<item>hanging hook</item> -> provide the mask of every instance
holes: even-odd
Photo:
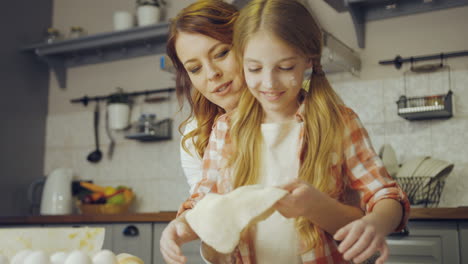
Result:
[[[444,59],[444,53],[441,53],[440,56],[440,67],[442,68],[444,65],[443,61]]]

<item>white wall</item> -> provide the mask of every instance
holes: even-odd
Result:
[[[435,121],[409,122],[397,117],[395,102],[403,91],[402,72],[390,66],[378,66],[377,61],[385,59],[392,59],[395,55],[412,56],[461,50],[468,48],[468,37],[464,28],[468,23],[468,7],[452,9],[411,16],[372,22],[367,25],[366,49],[358,50],[351,20],[348,13],[338,14],[323,2],[310,0],[309,3],[326,29],[360,53],[363,64],[361,79],[344,74],[330,76],[334,86],[347,104],[357,111],[368,129],[377,150],[384,143],[390,143],[396,150],[401,162],[415,155],[429,155],[456,163],[454,174],[449,177],[445,193],[451,193],[443,197],[444,205],[468,204],[468,198],[463,191],[468,185],[467,175],[468,167],[468,139],[464,132],[468,127],[468,88],[468,57],[448,60],[453,69],[452,85],[457,101],[457,116],[449,120]],[[94,148],[92,125],[93,104],[87,107],[69,103],[69,99],[112,93],[117,85],[128,91],[134,91],[172,87],[174,83],[171,75],[158,69],[158,55],[147,57],[68,69],[67,89],[60,89],[52,73],[49,97],[49,113],[47,127],[45,175],[58,167],[72,167],[78,179],[91,179],[100,184],[109,185],[127,184],[135,189],[139,197],[135,209],[140,212],[152,212],[160,210],[175,210],[188,193],[188,188],[179,163],[179,136],[176,129],[184,115],[175,113],[178,107],[173,93],[171,102],[151,105],[137,105],[132,111],[132,120],[136,119],[142,111],[155,112],[159,118],[175,117],[174,140],[154,143],[141,143],[124,139],[122,133],[114,133],[118,140],[113,160],[108,160],[106,155],[98,165],[87,162],[86,157]],[[66,0],[55,0],[53,25],[63,31],[67,31],[71,26],[82,26],[91,34],[112,31],[112,12],[119,10],[134,11],[133,1],[115,0],[84,0],[80,1]],[[447,92],[447,74],[443,73],[410,77],[407,96]],[[168,1],[166,20],[192,1]],[[107,150],[108,141],[102,123],[100,131],[103,152]]]

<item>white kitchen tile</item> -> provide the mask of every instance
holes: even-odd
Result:
[[[468,153],[468,119],[456,118],[450,118],[452,119],[438,121],[432,124],[432,155],[441,159],[444,159],[451,162],[463,162],[467,161]]]
[[[455,102],[455,115],[468,116],[468,71],[457,71],[452,73],[452,90],[454,94],[453,98]]]
[[[397,101],[399,100],[400,96],[405,95],[404,88],[403,84],[404,84],[402,77],[398,78],[387,79],[383,81],[383,98],[384,114],[384,118],[385,122],[389,122],[400,121],[402,118],[398,116],[397,107]]]
[[[440,71],[428,74],[430,93],[429,95],[432,95],[445,94],[449,91],[450,83],[450,76],[452,72],[449,73],[449,71],[444,69]]]
[[[383,122],[384,118],[383,111],[384,113],[383,100],[383,90],[382,81],[378,80],[373,80],[371,81],[353,82],[347,89],[343,89],[340,91],[340,95],[346,104],[350,107],[357,113],[360,118],[362,122]]]
[[[391,144],[395,151],[399,161],[402,162],[411,158],[418,156],[431,156],[431,132],[430,127],[426,127],[427,125],[420,124],[420,127],[408,126],[402,129],[407,131],[406,133],[394,134],[386,135],[385,139],[385,143]]]
[[[178,180],[160,180],[158,186],[157,193],[160,206],[160,211],[173,211],[177,210],[184,200],[185,201],[189,196],[189,188],[188,184],[184,181]]]
[[[409,72],[405,74],[403,79],[404,85],[404,89],[407,97],[418,97],[425,96],[430,94],[429,81],[428,75],[426,74],[421,74]]]
[[[64,148],[50,147],[46,147],[45,151],[44,160],[44,175],[48,175],[54,170],[58,168],[70,168],[74,169],[73,164],[73,149]]]
[[[468,206],[468,192],[466,192],[468,185],[468,179],[467,175],[468,169],[468,162],[464,162],[462,163],[456,163],[453,170],[446,179],[444,188],[442,192],[440,200],[439,207],[449,207]]]

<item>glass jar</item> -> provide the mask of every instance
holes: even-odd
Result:
[[[153,124],[155,123],[156,119],[156,115],[151,113],[142,113],[140,117],[138,123],[138,129],[140,133],[150,134],[154,134]]]
[[[78,26],[72,26],[70,29],[69,38],[71,39],[78,38],[82,37],[86,35],[84,29],[82,27]]]
[[[55,28],[49,27],[51,28],[47,28],[45,35],[45,40],[47,43],[51,43],[55,42],[59,40],[62,40],[62,36],[59,30]]]

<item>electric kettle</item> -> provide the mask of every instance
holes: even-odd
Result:
[[[44,187],[42,193],[40,208],[40,215],[57,215],[72,214],[72,170],[68,168],[60,168],[55,170],[46,178]]]

